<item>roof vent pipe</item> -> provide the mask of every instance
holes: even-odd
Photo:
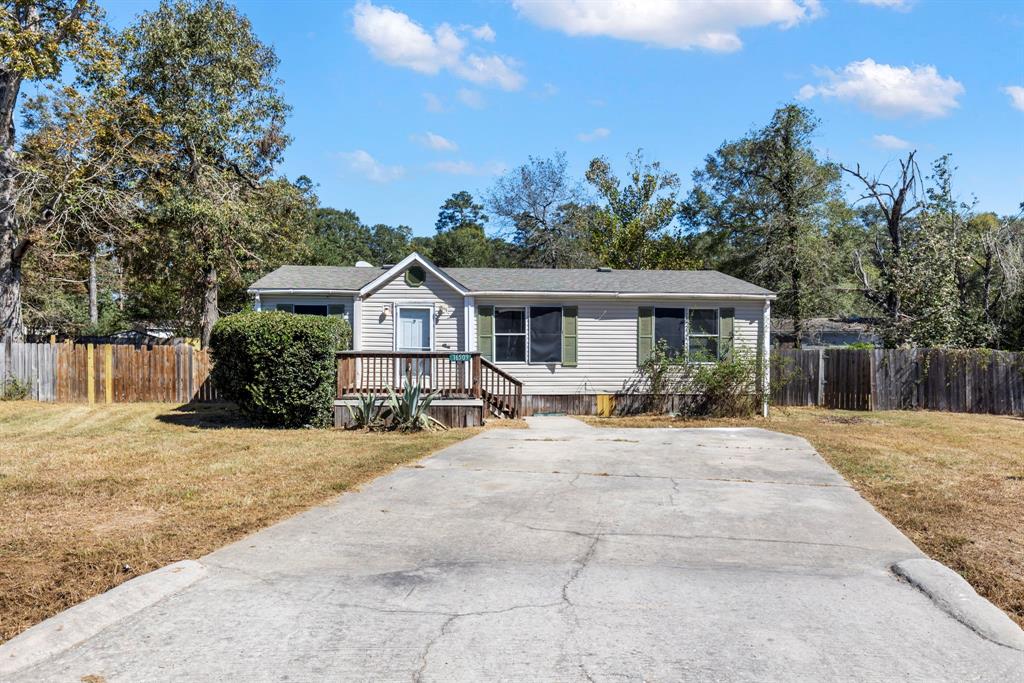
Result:
[[[602,273],[608,273],[612,272],[612,268],[610,267],[605,266],[601,266],[596,269],[596,271]]]

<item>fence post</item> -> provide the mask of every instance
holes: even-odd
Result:
[[[88,342],[87,347],[87,361],[86,365],[87,397],[89,404],[95,404],[95,373],[94,344]]]
[[[111,344],[107,344],[103,346],[104,350],[104,384],[105,402],[109,404],[113,402],[113,375],[112,362],[113,348]]]
[[[816,404],[820,408],[824,403],[825,373],[825,362],[824,358],[825,350],[824,348],[818,348],[818,376]]]

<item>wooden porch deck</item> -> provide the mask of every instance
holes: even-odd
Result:
[[[502,419],[521,417],[523,412],[523,383],[482,357],[479,352],[413,352],[345,351],[338,354],[336,415],[338,411],[337,403],[369,395],[386,396],[389,388],[397,392],[408,386],[418,386],[425,390],[439,394],[434,403],[437,407],[447,406],[454,422],[462,427],[466,421],[456,408],[471,411],[475,406],[481,413],[480,422],[486,407],[488,415]],[[464,403],[466,399],[475,400],[473,404]]]

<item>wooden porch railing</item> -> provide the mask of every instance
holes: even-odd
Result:
[[[337,354],[337,395],[339,399],[370,394],[385,394],[388,388],[395,390],[411,385],[438,392],[444,398],[479,398],[484,400],[498,416],[514,418],[522,414],[522,382],[481,357],[479,353],[350,351],[344,351]]]
[[[523,384],[517,378],[502,370],[486,359],[481,359],[481,394],[491,407],[503,417],[516,418],[522,415]]]

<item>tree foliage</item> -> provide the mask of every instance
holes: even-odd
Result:
[[[248,19],[220,0],[164,2],[156,10],[144,14],[125,34],[126,80],[130,93],[143,99],[158,114],[170,161],[161,167],[159,181],[151,189],[154,209],[149,219],[160,240],[148,240],[133,251],[131,262],[140,277],[149,274],[180,282],[177,289],[191,301],[187,312],[198,313],[197,325],[205,345],[219,314],[219,291],[222,284],[238,284],[243,273],[266,254],[288,249],[296,240],[296,232],[309,228],[308,214],[311,191],[270,177],[289,140],[283,130],[288,109],[280,93],[275,73],[279,61],[271,48],[258,40]]]
[[[15,113],[22,83],[29,81],[45,81],[59,76],[62,68],[67,63],[99,72],[106,70],[111,56],[109,37],[98,6],[93,0],[36,0],[4,0],[0,5],[0,337],[23,338],[21,290],[22,264],[32,244],[31,232],[42,232],[53,213],[47,208],[34,212],[19,204],[20,188],[20,163],[16,152]]]
[[[630,168],[628,182],[624,183],[615,175],[609,162],[603,158],[593,159],[586,173],[586,179],[597,193],[600,203],[576,214],[591,252],[600,264],[616,268],[637,269],[665,268],[669,269],[686,267],[688,259],[683,249],[679,248],[678,231],[673,232],[671,226],[678,212],[677,197],[680,182],[677,175],[663,170],[660,162],[646,162],[641,149],[628,157]]]
[[[832,286],[839,278],[840,266],[833,257],[837,252],[830,243],[834,232],[841,226],[843,202],[838,165],[818,159],[813,142],[818,122],[807,108],[790,104],[777,110],[768,125],[738,140],[725,143],[705,159],[704,167],[694,172],[694,186],[681,210],[684,219],[694,233],[703,233],[701,242],[719,247],[717,267],[778,292],[777,312],[793,319],[798,341],[805,317],[832,309],[828,299],[834,292]]]

